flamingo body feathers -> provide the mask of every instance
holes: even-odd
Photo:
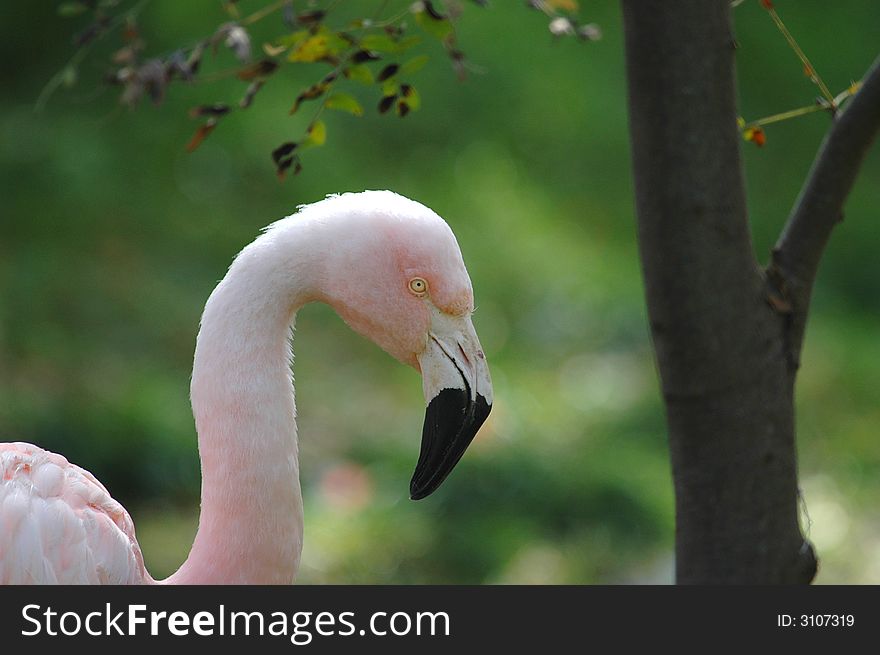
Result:
[[[128,513],[89,472],[69,462],[62,456],[25,443],[0,443],[0,577],[0,584],[141,584],[149,581],[135,536],[134,525]]]

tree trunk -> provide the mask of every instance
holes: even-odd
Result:
[[[736,114],[734,56],[729,0],[623,0],[629,97],[630,132],[635,181],[639,244],[650,323],[666,408],[676,499],[676,578],[679,583],[809,583],[815,575],[817,561],[799,529],[797,468],[793,403],[796,366],[789,354],[790,316],[784,297],[756,261],[748,224]]]

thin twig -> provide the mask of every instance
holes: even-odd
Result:
[[[828,102],[834,105],[834,98],[829,89],[785,25],[781,18],[771,4],[767,3],[765,6],[772,19],[792,49],[801,61],[804,67],[804,70],[817,85]]]
[[[257,22],[277,11],[292,1],[290,0],[279,0],[279,1],[265,7],[253,13],[239,21],[239,24],[243,26],[247,26]]]
[[[854,83],[848,88],[834,97],[831,104],[824,99],[820,99],[814,104],[775,114],[750,121],[747,123],[742,123],[742,130],[762,126],[813,113],[824,111],[831,111],[832,113],[838,109],[844,101],[853,96],[858,90],[860,86],[859,83]]]
[[[815,104],[795,109],[754,120],[745,125],[744,129],[766,125],[786,120],[792,118],[829,109],[829,107],[823,104]]]
[[[107,23],[106,27],[97,34],[95,38],[79,47],[64,66],[52,76],[42,89],[35,102],[34,111],[38,112],[43,110],[51,97],[64,82],[69,70],[79,65],[94,45],[98,41],[121,25],[123,21],[138,15],[150,0],[141,0],[130,9],[117,15]]]
[[[94,41],[79,47],[63,68],[56,72],[43,87],[34,105],[34,111],[39,112],[43,110],[51,97],[64,82],[69,70],[76,67],[88,53],[93,45]]]

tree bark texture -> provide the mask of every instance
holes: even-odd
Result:
[[[789,364],[790,315],[782,310],[784,300],[756,260],[748,224],[736,110],[735,45],[728,0],[623,0],[632,158],[634,170],[639,243],[649,317],[666,409],[676,500],[676,578],[679,583],[809,583],[816,572],[816,559],[799,526],[794,414],[794,368]]]

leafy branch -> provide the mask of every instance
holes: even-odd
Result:
[[[202,121],[185,148],[194,152],[228,115],[250,108],[263,88],[283,68],[296,68],[296,64],[325,64],[331,69],[299,90],[288,113],[297,114],[306,103],[318,102],[315,112],[299,139],[284,141],[270,153],[279,179],[302,170],[301,152],[326,143],[327,125],[320,119],[326,109],[359,117],[364,115],[364,93],[372,95],[377,113],[405,117],[421,107],[421,97],[411,78],[429,62],[429,54],[415,53],[426,41],[440,44],[457,77],[463,81],[471,67],[459,45],[456,24],[465,10],[461,0],[378,1],[370,17],[346,18],[341,0],[308,3],[307,9],[299,10],[293,0],[276,0],[242,17],[237,0],[221,0],[221,5],[229,20],[198,41],[162,55],[145,57],[146,43],[138,26],[138,17],[149,0],[139,0],[127,9],[125,0],[78,0],[62,2],[57,9],[62,16],[90,16],[86,29],[73,40],[78,49],[65,67],[48,82],[36,104],[41,109],[58,88],[75,84],[78,68],[96,42],[111,34],[118,34],[123,44],[110,54],[105,83],[121,87],[120,103],[134,110],[146,96],[156,105],[163,102],[172,83],[199,84],[234,78],[248,84],[237,102],[210,102],[190,109],[189,116]],[[536,0],[526,3],[549,18],[549,32],[556,37],[573,35],[589,41],[601,37],[596,25],[576,26],[577,0]],[[236,65],[205,73],[200,70],[209,53],[215,60],[221,48],[233,54]],[[277,32],[254,47],[256,24],[280,15],[280,20],[271,26]],[[487,0],[470,0],[469,4],[485,7]],[[277,33],[279,21],[284,30]]]

